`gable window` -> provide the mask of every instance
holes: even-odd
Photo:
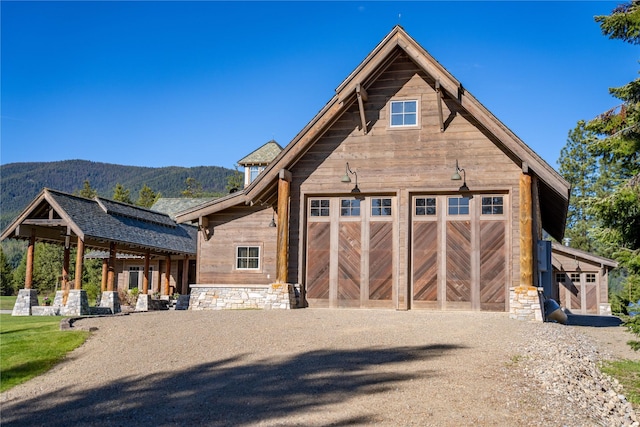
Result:
[[[341,199],[341,216],[360,216],[360,200],[356,199]]]
[[[266,167],[262,166],[250,166],[249,169],[249,183],[253,182],[264,169]]]
[[[501,215],[504,213],[503,210],[504,205],[503,204],[503,196],[496,196],[494,197],[482,197],[482,215]]]
[[[259,269],[260,252],[260,248],[257,246],[238,246],[236,253],[236,269],[250,269],[255,270]]]
[[[415,216],[431,216],[436,215],[436,198],[416,198],[415,203]]]
[[[371,216],[391,216],[392,212],[391,203],[391,198],[371,198]]]
[[[315,199],[310,201],[310,216],[329,216],[330,200],[326,199]]]
[[[418,104],[417,100],[404,100],[400,101],[391,101],[390,106],[390,127],[400,127],[417,126],[418,110],[417,112]]]
[[[448,215],[469,215],[469,203],[470,199],[467,197],[448,197]]]

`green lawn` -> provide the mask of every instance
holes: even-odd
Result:
[[[623,392],[626,397],[636,408],[640,407],[640,361],[626,360],[619,361],[613,361],[605,362],[601,368],[602,372],[606,373],[615,378],[623,385]]]
[[[62,318],[58,316],[18,316],[14,317],[9,314],[0,314],[0,391],[4,391],[45,372],[65,357],[67,353],[83,344],[89,335],[88,331],[60,331],[59,326]]]
[[[13,310],[14,305],[17,297],[15,296],[0,296],[0,310]]]

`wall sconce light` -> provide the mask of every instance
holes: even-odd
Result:
[[[274,228],[278,225],[276,225],[274,215],[275,215],[275,211],[272,211],[272,219],[268,226],[269,227]]]
[[[456,158],[456,169],[454,173],[451,178],[451,180],[457,181],[461,180],[460,172],[463,172],[463,177],[464,177],[462,186],[460,186],[459,191],[463,192],[467,192],[470,191],[466,183],[466,171],[462,168],[460,168],[458,164],[458,160]]]
[[[347,161],[346,166],[345,175],[342,177],[341,182],[346,183],[351,183],[351,178],[350,180],[349,174],[351,174],[355,176],[355,186],[351,191],[351,193],[355,193],[356,194],[361,192],[358,186],[358,181],[357,172],[351,170],[349,166],[349,163]]]

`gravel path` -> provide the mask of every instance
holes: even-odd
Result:
[[[304,309],[288,311],[166,311],[79,320],[75,327],[98,327],[89,340],[49,373],[0,395],[2,425],[192,426],[322,426],[329,425],[446,426],[478,425],[487,426],[568,426],[633,425],[636,416],[620,391],[608,378],[595,378],[600,371],[586,371],[601,359],[615,357],[636,358],[640,355],[624,347],[631,336],[622,328],[586,328],[514,321],[503,313]],[[592,395],[581,389],[594,380],[601,389]],[[568,387],[571,376],[581,376],[576,394]],[[581,374],[557,370],[563,367],[579,366]],[[598,399],[607,394],[607,402]]]

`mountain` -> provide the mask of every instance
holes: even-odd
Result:
[[[145,167],[110,164],[83,160],[64,160],[66,161],[44,162],[12,163],[0,166],[0,225],[3,230],[33,199],[44,187],[70,193],[82,190],[84,181],[88,180],[92,188],[96,190],[100,196],[111,198],[117,183],[130,190],[131,197],[134,201],[138,198],[139,190],[146,184],[155,192],[160,192],[163,197],[181,197],[181,193],[186,187],[185,180],[191,177],[201,184],[204,192],[223,194],[227,183],[227,177],[233,174],[234,170],[217,166],[181,167]]]

